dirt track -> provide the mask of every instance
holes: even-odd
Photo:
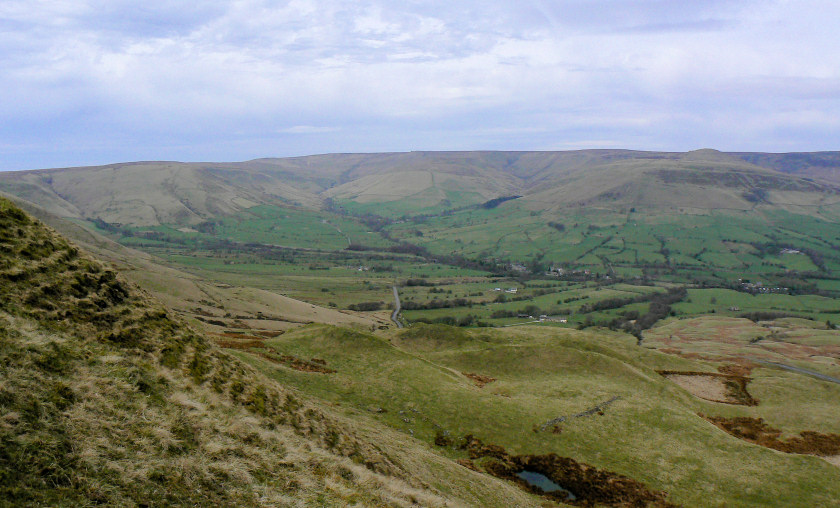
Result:
[[[780,368],[791,371],[811,376],[823,380],[840,384],[840,379],[830,376],[806,369],[776,362],[762,360],[753,358],[751,361]]]

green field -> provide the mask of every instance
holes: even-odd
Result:
[[[717,212],[704,215],[632,213],[621,215],[606,211],[577,210],[560,214],[544,212],[535,214],[507,204],[492,210],[467,210],[444,216],[420,219],[393,225],[389,230],[392,237],[412,241],[435,251],[454,252],[467,256],[493,257],[521,263],[533,262],[544,268],[559,265],[572,269],[588,269],[603,274],[614,274],[623,269],[636,269],[650,275],[679,280],[715,279],[720,283],[758,276],[779,280],[792,276],[808,279],[809,274],[828,275],[826,263],[838,263],[836,244],[840,244],[840,226],[818,218],[777,211],[753,214]],[[548,223],[561,224],[563,231],[551,227]],[[796,253],[784,253],[785,248]]]
[[[401,286],[405,320],[476,326],[508,326],[549,316],[542,325],[573,327],[597,325],[629,329],[626,322],[650,309],[646,302],[628,302],[605,309],[586,309],[608,299],[630,298],[636,293],[680,285],[692,288],[690,296],[670,307],[671,316],[692,316],[712,313],[734,316],[757,311],[773,311],[823,321],[840,322],[840,307],[831,303],[840,286],[831,266],[840,266],[840,228],[821,219],[778,210],[759,214],[719,212],[696,215],[663,215],[629,212],[620,215],[606,210],[574,210],[574,215],[527,211],[514,200],[495,208],[469,207],[452,213],[408,216],[399,220],[377,215],[354,215],[339,207],[319,212],[297,208],[259,205],[238,214],[186,228],[174,224],[149,227],[117,227],[100,223],[89,224],[128,246],[145,249],[176,267],[222,283],[261,288],[320,305],[342,308],[374,301],[384,308],[392,306],[391,285]],[[405,285],[407,279],[424,278],[424,285]],[[516,295],[505,291],[517,287]]]

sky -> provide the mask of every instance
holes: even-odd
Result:
[[[604,148],[681,151],[706,147],[730,151],[811,151],[840,149],[840,3],[835,0],[601,0],[311,1],[40,0],[3,0],[0,4],[0,171],[144,160],[231,161],[322,153],[428,150],[557,150]]]

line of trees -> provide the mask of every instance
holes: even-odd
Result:
[[[687,297],[687,289],[683,287],[669,288],[665,293],[656,293],[649,295],[641,295],[651,300],[647,313],[641,314],[637,311],[629,311],[609,321],[603,322],[597,322],[589,315],[581,324],[581,328],[592,326],[604,326],[614,330],[621,329],[635,336],[640,341],[642,337],[642,331],[651,328],[655,323],[673,313],[672,305],[683,300]],[[627,300],[625,299],[612,299],[616,300]]]
[[[349,310],[358,311],[376,311],[381,310],[384,306],[384,302],[360,302],[362,303],[350,304],[348,307]]]
[[[472,303],[469,299],[463,298],[457,298],[450,300],[441,300],[436,298],[430,301],[422,303],[411,301],[406,301],[401,303],[401,307],[405,310],[429,310],[445,308],[467,307],[471,307]]]

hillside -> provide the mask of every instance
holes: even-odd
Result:
[[[2,190],[36,203],[59,216],[77,218],[100,218],[108,222],[138,225],[178,224],[183,225],[195,224],[209,218],[228,215],[268,202],[278,202],[304,206],[318,206],[320,199],[303,189],[290,186],[279,177],[242,170],[222,168],[212,164],[168,163],[141,162],[86,168],[72,168],[5,174]]]
[[[118,268],[124,277],[143,288],[177,315],[188,320],[194,325],[212,332],[219,332],[238,323],[261,328],[268,332],[282,331],[313,322],[366,328],[375,328],[388,322],[387,318],[320,306],[287,297],[279,292],[219,282],[215,278],[185,271],[179,267],[163,264],[160,259],[145,252],[119,244],[103,235],[61,218],[19,198],[10,197],[17,205],[96,257]]]
[[[837,499],[839,436],[834,412],[840,393],[834,384],[743,362],[737,353],[752,344],[749,320],[688,322],[674,321],[648,337],[663,346],[638,347],[635,339],[623,333],[528,327],[484,331],[417,325],[407,330],[367,330],[314,324],[265,335],[260,327],[224,334],[211,341],[111,268],[95,260],[5,200],[0,200],[0,440],[0,504],[15,506],[170,505],[551,506],[558,502],[584,506],[694,506],[707,501],[732,506],[818,506]],[[767,449],[721,429],[740,418],[782,428],[787,435],[816,436],[827,444],[808,449],[791,440],[770,442],[785,452]],[[677,377],[729,376],[743,383],[726,405],[696,396],[662,373]],[[772,329],[786,329],[804,351],[831,356],[838,332],[779,321]],[[685,357],[656,351],[677,345],[672,338],[698,326],[746,329],[735,341],[712,342],[723,329],[704,335],[704,343],[685,342]],[[516,475],[531,470],[572,491],[543,492]],[[834,376],[837,367],[823,359],[802,364]],[[776,360],[790,354],[781,348],[765,358]]]
[[[171,315],[170,311],[104,264],[94,260],[7,201],[0,200],[0,372],[0,504],[9,506],[176,505],[372,505],[531,504],[524,493],[493,478],[478,480],[477,474],[438,456],[358,414],[347,413],[338,406],[326,407],[269,379],[234,358]]]
[[[138,162],[95,167],[0,173],[0,189],[30,201],[58,215],[80,219],[100,219],[110,223],[135,226],[188,225],[244,213],[258,205],[278,205],[319,211],[327,198],[352,212],[397,215],[427,213],[479,204],[501,196],[523,195],[530,210],[547,210],[580,206],[599,206],[618,211],[630,207],[660,209],[751,209],[756,203],[782,207],[834,205],[839,201],[837,188],[819,179],[834,181],[831,159],[819,154],[799,158],[769,154],[724,154],[710,149],[684,153],[646,152],[623,150],[584,150],[564,152],[420,152],[373,154],[337,154],[231,163]],[[805,161],[798,166],[792,160]]]
[[[752,210],[758,203],[773,206],[835,204],[840,200],[836,189],[829,185],[794,178],[746,163],[712,150],[700,150],[671,157],[640,157],[601,162],[573,170],[561,176],[545,177],[538,189],[534,188],[523,198],[534,203],[528,207],[537,210],[547,208],[565,208],[577,206],[595,206],[617,211],[634,207],[656,210],[723,210],[727,209]]]
[[[734,153],[730,154],[753,164],[790,174],[827,181],[835,184],[840,183],[840,152],[789,153]]]
[[[156,256],[179,275],[170,277],[176,284],[154,286],[154,276],[144,278],[169,305],[200,320],[235,324],[230,316],[246,316],[246,309],[259,307],[264,319],[274,306],[289,309],[273,329],[306,322],[313,308],[293,309],[295,299],[320,306],[318,322],[361,323],[352,313],[361,304],[383,310],[370,325],[388,326],[382,287],[355,283],[372,269],[386,273],[440,273],[439,260],[487,273],[502,273],[506,266],[525,266],[529,272],[543,273],[553,266],[570,273],[586,272],[613,280],[666,280],[735,288],[745,279],[797,292],[840,292],[836,271],[840,264],[840,187],[826,180],[791,174],[790,161],[805,160],[812,167],[832,165],[832,154],[729,154],[706,149],[684,153],[598,150],[551,152],[424,152],[368,154],[335,154],[229,163],[127,163],[108,166],[0,173],[0,190],[128,247]]]

